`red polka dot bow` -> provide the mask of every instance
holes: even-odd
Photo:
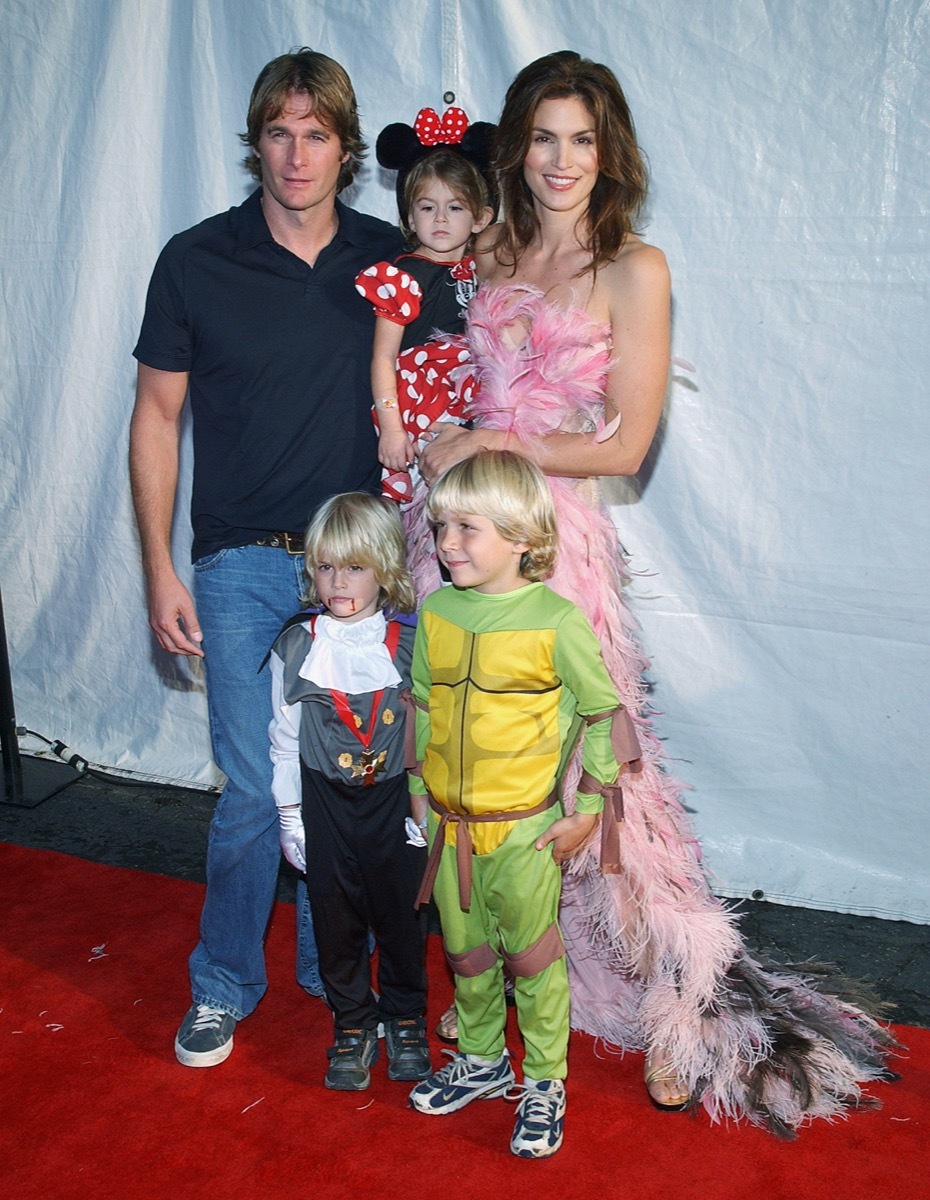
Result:
[[[463,109],[456,107],[451,107],[446,110],[441,119],[433,108],[424,108],[419,111],[413,126],[418,139],[423,146],[452,145],[460,143],[469,125],[469,120]]]

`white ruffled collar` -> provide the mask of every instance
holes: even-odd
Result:
[[[317,685],[351,694],[367,693],[399,685],[401,679],[385,643],[386,622],[383,612],[379,611],[372,616],[356,622],[341,622],[324,613],[316,618],[313,643],[299,671],[301,677]]]

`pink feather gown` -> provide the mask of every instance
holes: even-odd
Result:
[[[598,480],[549,477],[559,522],[559,555],[550,586],[584,610],[601,642],[603,656],[621,700],[634,718],[643,751],[643,772],[625,777],[620,874],[601,873],[598,843],[586,847],[565,870],[561,922],[568,954],[572,1025],[623,1051],[663,1047],[695,1103],[701,1103],[713,1119],[744,1116],[786,1138],[810,1117],[840,1115],[852,1107],[875,1104],[861,1089],[863,1082],[890,1077],[884,1059],[895,1043],[886,1030],[859,1008],[819,989],[814,976],[754,961],[740,936],[736,917],[711,892],[701,864],[700,849],[644,707],[643,670],[648,664],[635,638],[636,623],[622,598],[626,567],[613,522],[599,497]],[[611,360],[610,327],[595,325],[584,311],[556,308],[536,290],[518,284],[481,289],[469,308],[467,336],[477,387],[472,414],[478,425],[512,433],[514,450],[552,431],[576,432],[604,427],[603,389]],[[439,586],[439,573],[420,494],[405,515],[411,562],[421,596]],[[577,764],[564,785],[567,797],[573,796]]]

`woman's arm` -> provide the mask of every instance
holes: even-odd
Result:
[[[670,279],[665,256],[657,248],[635,241],[598,275],[594,303],[604,299],[611,333],[614,363],[605,386],[605,426],[620,416],[619,429],[603,442],[597,442],[595,433],[551,435],[532,451],[532,457],[547,474],[578,477],[635,475],[654,438],[666,394],[670,360]]]
[[[607,319],[610,325],[614,363],[605,387],[605,426],[621,415],[619,429],[603,442],[597,442],[595,433],[554,433],[530,446],[501,431],[443,426],[434,427],[435,439],[419,456],[419,466],[428,484],[458,461],[483,449],[513,448],[533,459],[547,474],[576,477],[635,475],[651,445],[665,399],[670,361],[670,279],[665,257],[659,249],[633,240],[615,261],[599,272],[589,306],[592,319]]]
[[[458,462],[485,449],[501,449],[509,447],[518,452],[524,452],[524,447],[512,436],[500,431],[487,429],[470,429],[448,423],[436,423],[430,429],[434,441],[419,452],[417,463],[422,476],[428,486],[432,486],[438,477]]]
[[[579,478],[595,475],[635,475],[653,441],[665,399],[671,350],[671,284],[664,252],[637,239],[629,242],[611,264],[600,270],[587,309],[595,321],[603,313],[611,327],[612,368],[606,379],[603,417],[606,427],[619,417],[619,429],[601,443],[596,433],[553,433],[528,450],[529,454],[547,475],[570,475]]]

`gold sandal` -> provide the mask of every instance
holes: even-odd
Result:
[[[458,1021],[456,1008],[453,1002],[442,1015],[438,1023],[436,1030],[436,1034],[441,1040],[452,1043],[458,1042]]]
[[[669,1061],[662,1061],[657,1065],[651,1065],[651,1055],[647,1055],[645,1066],[644,1081],[649,1098],[655,1107],[661,1111],[680,1111],[688,1107],[691,1101],[690,1095],[686,1090],[674,1066]],[[668,1095],[659,1100],[652,1088],[658,1084],[672,1084]]]

